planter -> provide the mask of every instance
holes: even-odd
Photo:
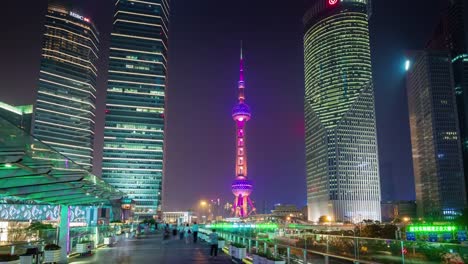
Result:
[[[33,262],[33,255],[29,255],[25,256],[20,256],[20,264],[32,264]]]
[[[283,260],[272,260],[266,259],[267,263],[266,261],[266,264],[285,264],[285,261]]]
[[[267,263],[267,259],[264,257],[257,255],[254,254],[253,257],[253,264],[265,264]]]
[[[107,245],[108,246],[112,244],[113,242],[113,238],[111,237],[105,237],[104,240],[104,245]]]
[[[218,248],[220,249],[224,248],[225,244],[225,241],[223,240],[218,240]]]
[[[78,243],[76,246],[76,252],[80,254],[88,253],[91,252],[92,247],[91,243]]]
[[[246,257],[246,248],[238,248],[234,246],[230,246],[230,255],[236,259],[242,260],[242,259]]]
[[[60,256],[61,250],[59,249],[57,250],[45,250],[44,253],[44,263],[48,263],[59,262],[60,260]]]

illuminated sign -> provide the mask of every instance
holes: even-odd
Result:
[[[90,19],[80,15],[80,14],[70,11],[69,15],[76,18],[86,22],[90,22]]]
[[[456,226],[408,226],[408,230],[409,232],[422,233],[426,232],[427,233],[432,232],[430,233],[439,232],[450,232],[458,230]]]
[[[337,4],[339,0],[328,0],[329,5],[333,5],[332,6]]]

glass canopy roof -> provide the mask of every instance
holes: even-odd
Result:
[[[41,203],[65,205],[98,205],[122,198],[123,194],[112,187],[96,176],[90,173],[74,162],[6,120],[0,117],[0,200],[9,198],[21,200],[33,201]]]

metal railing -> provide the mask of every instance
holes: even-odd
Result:
[[[288,263],[295,263],[299,264],[323,262],[327,263],[329,259],[338,259],[345,263],[377,263],[394,264],[398,263],[409,264],[427,264],[450,263],[468,263],[468,246],[461,244],[438,243],[419,241],[410,241],[341,236],[318,234],[307,234],[283,236],[271,236],[266,235],[262,236],[252,232],[232,232],[224,230],[217,230],[219,236],[225,239],[227,243],[238,243],[243,244],[246,248],[249,256],[256,253],[267,253],[283,259]],[[209,234],[211,231],[207,228],[200,231]]]

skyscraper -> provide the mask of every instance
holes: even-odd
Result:
[[[92,166],[93,147],[95,120],[96,81],[97,74],[96,63],[98,57],[98,32],[89,18],[75,12],[70,8],[55,1],[49,1],[49,6],[47,12],[43,39],[42,56],[34,115],[33,135],[86,169],[91,170]]]
[[[305,105],[306,141],[307,199],[309,220],[316,221],[322,216],[332,217],[334,221],[349,221],[356,222],[366,219],[381,220],[380,201],[380,187],[374,95],[368,25],[370,2],[359,0],[316,0],[304,17],[305,31],[304,41],[305,71]]]
[[[161,207],[164,155],[165,107],[169,10],[168,0],[118,0],[115,5],[114,25],[111,37],[108,84],[106,106],[102,175],[103,179],[135,201],[135,216],[154,216]]]
[[[418,210],[418,216],[435,219],[453,218],[466,207],[466,199],[462,158],[455,96],[450,55],[448,51],[435,51],[427,50],[414,52],[412,65],[408,72],[407,79],[407,88],[410,119],[411,138],[416,191],[416,199]]]
[[[250,120],[251,116],[250,107],[245,102],[244,64],[244,60],[241,48],[240,67],[240,76],[238,84],[238,102],[234,107],[232,111],[232,117],[236,123],[236,164],[235,169],[236,173],[236,177],[232,184],[232,191],[235,196],[233,207],[234,215],[237,217],[245,217],[255,211],[255,208],[250,198],[250,195],[253,189],[253,185],[251,181],[247,179],[247,160],[246,137],[246,123]]]
[[[464,164],[465,183],[468,184],[468,56],[467,40],[465,15],[466,11],[466,0],[452,0],[446,1],[446,8],[432,36],[426,47],[433,50],[444,50],[450,52],[452,63],[454,86],[457,104],[460,134]],[[468,185],[464,186],[468,190]]]

